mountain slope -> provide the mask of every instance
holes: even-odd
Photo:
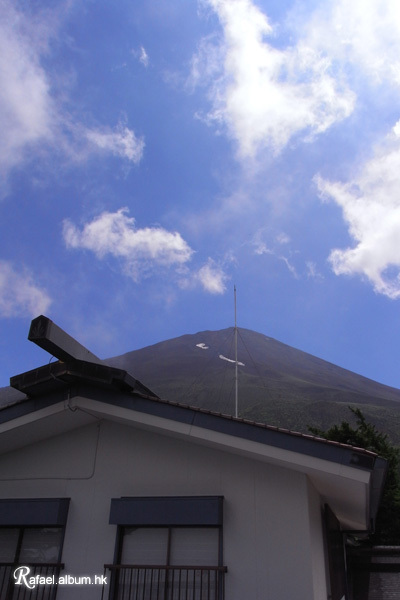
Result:
[[[238,334],[239,388],[239,416],[299,431],[307,431],[308,424],[325,428],[343,419],[347,420],[351,418],[347,405],[359,406],[367,417],[380,429],[388,433],[393,442],[400,444],[400,390],[383,385],[346,370],[258,333],[240,328]],[[219,331],[205,331],[176,338],[106,360],[109,364],[125,369],[163,398],[234,415],[234,330],[231,328]]]

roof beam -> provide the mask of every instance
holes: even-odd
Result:
[[[63,330],[45,316],[42,315],[32,320],[28,336],[28,340],[33,342],[60,360],[65,362],[72,359],[77,360],[81,360],[97,364],[104,364],[102,360],[92,353]]]

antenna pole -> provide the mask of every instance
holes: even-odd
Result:
[[[238,418],[238,367],[237,344],[237,321],[236,298],[236,287],[234,284],[234,307],[235,325],[234,329],[235,335],[235,417]]]

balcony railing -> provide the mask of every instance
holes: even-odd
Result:
[[[224,575],[227,570],[226,567],[174,566],[112,565],[105,565],[104,574],[107,578],[107,586],[103,586],[102,600],[224,600]]]
[[[20,565],[12,563],[0,563],[0,600],[55,600],[56,596],[57,586],[50,583],[43,585],[39,584],[30,589],[21,581],[22,585],[15,585],[14,572]],[[29,577],[34,577],[38,576],[47,578],[51,577],[57,583],[59,574],[64,565],[60,563],[24,563],[24,566],[30,567],[30,572],[26,577],[29,582]]]

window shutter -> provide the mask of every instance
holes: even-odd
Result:
[[[63,532],[62,528],[25,528],[23,534],[21,548],[19,558],[19,563],[27,563],[31,562],[38,563],[53,563],[58,562],[62,543]]]
[[[173,528],[171,534],[170,565],[210,566],[218,566],[219,532],[217,528]]]
[[[166,565],[168,545],[168,528],[125,528],[124,533],[123,546],[121,560],[121,564],[140,565]]]
[[[15,558],[16,553],[19,534],[19,529],[15,528],[5,528],[0,530],[0,562],[13,562]]]

